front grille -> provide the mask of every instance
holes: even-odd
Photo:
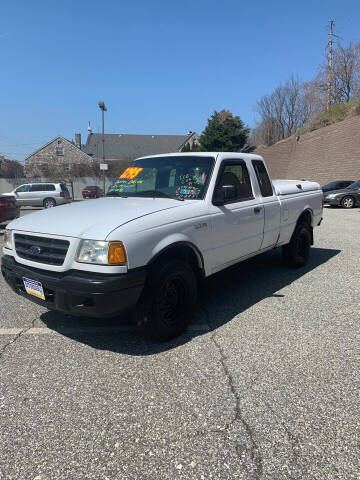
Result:
[[[24,259],[45,264],[60,266],[63,265],[70,243],[69,241],[51,238],[26,235],[22,234],[15,234],[15,249],[18,256]]]

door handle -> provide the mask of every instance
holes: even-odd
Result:
[[[254,213],[257,214],[261,212],[261,207],[255,207],[254,209]]]

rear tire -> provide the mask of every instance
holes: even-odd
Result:
[[[353,197],[351,196],[347,196],[343,198],[341,202],[341,206],[346,209],[350,209],[354,207],[355,205],[355,201]]]
[[[156,341],[167,341],[181,334],[185,329],[191,320],[196,307],[197,295],[197,281],[193,270],[187,263],[180,261],[169,261],[165,263],[155,263],[149,272],[148,278],[143,293],[136,310],[136,324],[145,335]]]
[[[43,207],[46,209],[56,207],[56,203],[54,199],[48,198],[46,199],[44,199],[43,203]]]
[[[295,230],[292,236],[290,243],[282,247],[282,252],[284,261],[288,266],[297,268],[305,266],[308,260],[310,254],[311,242],[311,236],[310,225],[306,222],[301,222],[296,225]]]

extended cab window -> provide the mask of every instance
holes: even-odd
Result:
[[[153,197],[198,200],[203,199],[204,197],[214,161],[214,158],[202,156],[167,156],[165,157],[154,157],[142,159],[132,162],[128,168],[121,174],[119,178],[109,190],[106,196],[110,196]]]
[[[253,194],[250,180],[247,168],[244,162],[235,163],[231,162],[230,164],[226,164],[223,169],[215,191],[215,198],[219,197],[220,191],[222,186],[234,186],[236,191],[236,197],[230,202],[242,201],[253,198]]]
[[[259,185],[262,197],[266,197],[273,196],[273,192],[272,185],[264,164],[261,160],[253,160],[252,162]]]

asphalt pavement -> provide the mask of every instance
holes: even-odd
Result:
[[[29,480],[173,479],[316,480],[359,479],[359,377],[358,348],[360,281],[360,210],[325,209],[323,223],[315,232],[315,243],[309,264],[298,271],[282,266],[280,252],[276,250],[247,261],[215,276],[208,281],[194,321],[185,334],[170,343],[154,344],[139,336],[128,317],[118,320],[80,319],[48,311],[16,295],[0,279],[0,479]]]

